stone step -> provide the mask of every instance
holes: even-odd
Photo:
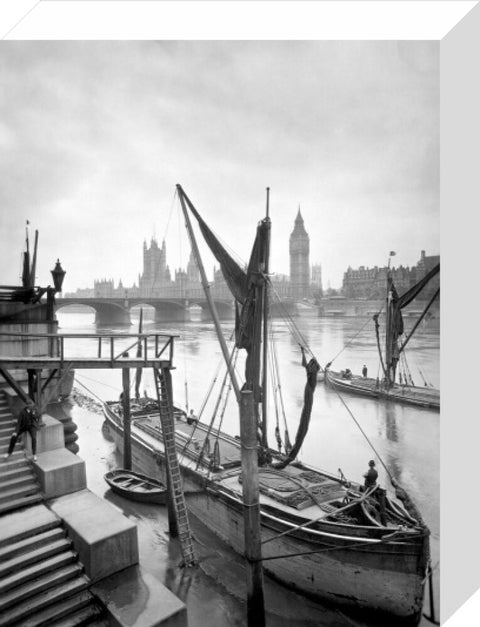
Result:
[[[0,458],[0,472],[8,472],[15,469],[26,468],[30,469],[31,465],[24,455],[21,456],[17,455],[13,455],[5,459]]]
[[[13,420],[8,422],[1,422],[0,425],[0,437],[8,437],[10,438],[14,429],[15,425]]]
[[[8,592],[2,595],[0,602],[0,612],[3,612],[10,608],[35,595],[38,595],[58,586],[64,584],[68,581],[75,578],[81,574],[82,570],[82,566],[77,563],[71,563],[61,568],[43,575],[33,580],[16,587]]]
[[[73,563],[78,563],[78,555],[73,551],[69,550],[61,553],[51,558],[44,560],[24,569],[5,577],[0,580],[0,594],[2,595],[8,591],[26,583],[31,580],[35,580],[41,576],[58,569]]]
[[[25,568],[35,563],[53,556],[65,551],[70,550],[71,546],[71,542],[64,538],[50,543],[47,545],[12,558],[0,564],[0,577],[3,577],[18,571],[20,569]]]
[[[43,497],[41,493],[37,493],[29,496],[11,500],[4,503],[0,505],[0,515],[8,513],[29,506],[43,502]]]
[[[92,601],[87,605],[81,609],[76,611],[68,616],[60,619],[52,623],[49,623],[49,627],[79,627],[87,624],[90,627],[109,627],[110,623],[105,619],[101,618],[103,613],[102,609]]]
[[[60,526],[59,526],[37,534],[29,536],[19,541],[11,543],[5,546],[0,548],[0,563],[13,558],[24,553],[34,550],[53,541],[58,540],[65,537],[65,530]]]
[[[0,446],[1,454],[0,459],[0,463],[3,463],[12,457],[17,458],[21,457],[25,458],[25,452],[23,446],[19,445],[19,443],[17,440],[14,450],[11,455],[7,460],[3,460],[1,459],[4,455],[4,454],[8,452],[8,444],[1,447]]]
[[[0,475],[0,495],[5,492],[22,488],[29,486],[30,484],[34,484],[38,489],[39,487],[36,481],[36,476],[31,472],[21,476],[6,479]]]
[[[12,488],[5,490],[0,490],[0,506],[5,503],[15,499],[20,498],[31,495],[37,492],[39,492],[39,488],[38,484],[31,480],[27,485],[24,485],[18,488]]]
[[[81,612],[85,608],[94,605],[94,598],[92,594],[86,590],[69,597],[64,601],[58,602],[37,613],[32,617],[24,618],[21,625],[23,627],[52,627],[52,625],[63,626],[63,621],[67,621],[70,616],[77,612]]]
[[[17,465],[11,469],[5,469],[6,465],[5,463],[2,467],[2,471],[0,475],[0,484],[6,483],[12,479],[17,478],[28,476],[35,477],[29,464]]]
[[[13,544],[27,538],[61,526],[61,519],[42,503],[38,505],[5,515],[0,520],[0,547]]]
[[[89,582],[87,578],[82,575],[41,593],[31,597],[2,613],[0,617],[0,624],[8,625],[20,623],[22,627],[38,627],[50,625],[53,619],[59,618],[62,614],[66,616],[74,611],[78,607],[85,605],[91,601],[92,596],[84,597],[79,601],[72,597],[78,593],[86,590]]]

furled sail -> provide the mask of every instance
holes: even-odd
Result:
[[[302,445],[308,430],[312,411],[314,394],[318,379],[318,372],[321,368],[315,358],[310,359],[307,364],[305,355],[302,351],[302,365],[305,366],[307,379],[304,391],[304,402],[299,425],[297,431],[295,441],[286,458],[279,463],[275,464],[275,468],[282,469],[295,459]]]
[[[395,375],[396,363],[399,357],[398,338],[404,333],[404,325],[401,310],[411,303],[421,292],[429,282],[440,271],[440,264],[437,264],[418,282],[401,296],[399,296],[390,276],[388,279],[388,291],[390,295],[387,314],[387,338],[388,338],[386,366],[389,374],[389,380],[393,382]]]

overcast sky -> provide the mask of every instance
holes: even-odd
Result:
[[[288,241],[299,205],[310,237],[310,262],[322,264],[324,286],[340,287],[346,267],[386,265],[389,250],[396,250],[395,264],[415,265],[423,248],[429,254],[439,254],[439,42],[394,41],[252,42],[0,42],[0,284],[19,283],[26,219],[40,234],[36,284],[47,285],[57,256],[66,270],[65,292],[92,285],[95,278],[121,279],[128,287],[142,270],[143,239],[167,239],[167,260],[172,270],[187,263],[189,251],[173,190],[179,182],[202,215],[220,237],[245,260],[248,256],[257,221],[264,215],[266,186],[271,187],[272,245],[271,271],[289,274]]]

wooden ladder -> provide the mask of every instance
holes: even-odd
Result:
[[[190,566],[196,563],[188,517],[179,464],[176,450],[173,405],[171,395],[171,376],[169,368],[153,368],[155,384],[159,406],[159,411],[164,443],[166,466],[166,470],[169,475],[173,501],[184,565]]]

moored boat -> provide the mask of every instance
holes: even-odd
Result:
[[[324,379],[327,384],[341,392],[351,393],[362,396],[396,402],[436,410],[440,410],[440,393],[438,389],[426,386],[423,387],[419,386],[395,383],[388,385],[382,380],[347,373],[344,371],[334,371],[327,367],[324,372]]]
[[[380,335],[379,311],[374,317],[376,340],[382,374],[380,379],[366,376],[368,369],[364,366],[363,376],[355,375],[349,370],[335,371],[331,369],[331,362],[326,366],[324,379],[326,383],[336,390],[363,396],[422,407],[440,411],[440,390],[424,382],[423,386],[415,385],[406,361],[405,350],[419,325],[425,318],[435,300],[439,297],[440,288],[437,289],[422,311],[413,327],[407,335],[405,331],[402,310],[414,300],[438,274],[440,270],[440,264],[435,265],[421,280],[399,297],[391,276],[389,259],[387,278],[387,287],[384,349],[381,348]],[[398,372],[401,365],[403,372]],[[391,251],[390,256],[396,254]]]
[[[367,499],[376,508],[375,493],[365,498],[360,485],[295,461],[283,470],[264,468],[259,471],[264,570],[288,586],[308,596],[340,605],[387,615],[391,625],[395,619],[413,626],[417,623],[422,610],[424,579],[428,560],[429,533],[423,522],[412,517],[398,500],[390,495],[387,499],[387,525],[375,524],[366,516],[362,504]],[[183,416],[176,420],[176,445],[189,513],[197,518],[241,555],[244,549],[240,440],[221,432],[212,432],[205,423],[189,424]],[[166,481],[165,454],[158,414],[147,412],[142,416],[137,408],[131,427],[133,467],[142,473]],[[120,402],[104,403],[105,417],[118,450],[123,451],[123,431]],[[201,453],[207,437],[218,442],[219,458]]]
[[[166,486],[161,482],[149,476],[140,473],[125,469],[117,469],[109,472],[104,475],[104,479],[113,491],[121,496],[135,501],[149,503],[165,504],[166,500]]]
[[[294,445],[277,439],[278,451],[271,448],[266,441],[266,426],[257,406],[260,510],[263,566],[265,571],[286,585],[309,597],[373,614],[376,620],[384,618],[384,624],[417,624],[422,612],[425,579],[429,562],[429,530],[416,510],[376,485],[367,489],[359,483],[300,462],[296,458],[308,430],[319,366],[313,356],[308,362],[302,345],[302,361],[306,374],[303,408]],[[245,549],[241,458],[242,452],[240,439],[201,421],[189,421],[185,414],[177,411],[175,417],[175,444],[189,513],[197,518],[241,555]],[[266,385],[260,383],[260,330],[253,331],[252,316],[258,321],[258,311],[264,308],[266,297],[258,292],[268,284],[265,274],[268,269],[264,254],[268,247],[262,240],[265,234],[263,220],[259,225],[248,272],[234,265],[224,249],[218,255],[227,283],[235,282],[237,289],[231,291],[242,307],[237,316],[236,347],[247,349],[246,386],[252,390],[257,404],[265,403]],[[140,472],[166,480],[165,448],[158,410],[143,399],[131,399],[131,447],[133,467]],[[104,406],[104,414],[118,449],[123,451],[123,428],[121,402],[106,402]],[[178,187],[180,198],[193,208],[182,189]],[[212,245],[213,237],[207,230],[207,241]],[[207,228],[203,222],[201,228],[204,236]],[[227,355],[227,369],[233,358]]]

